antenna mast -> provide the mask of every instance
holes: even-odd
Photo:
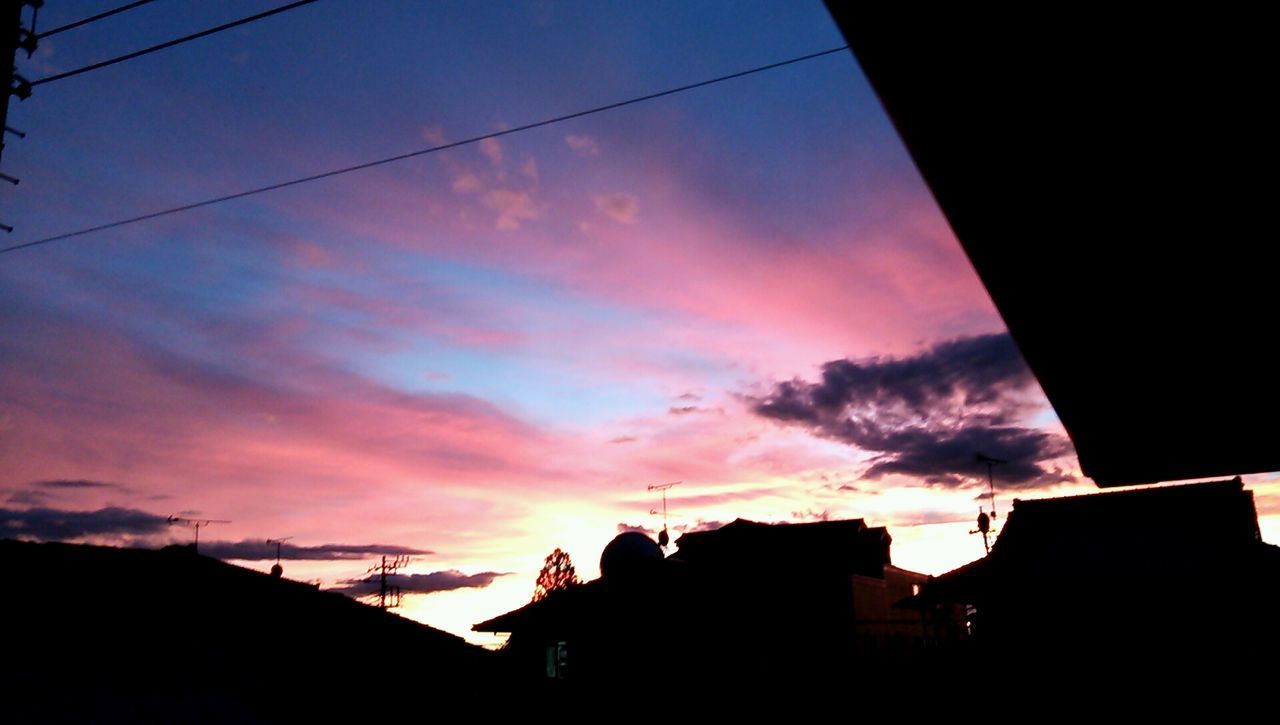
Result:
[[[401,587],[394,585],[388,585],[388,575],[394,575],[400,569],[406,566],[412,560],[407,556],[397,556],[388,562],[387,556],[383,555],[380,564],[373,565],[366,572],[373,575],[364,581],[373,581],[375,576],[379,582],[378,605],[381,609],[395,608],[401,606],[402,594]]]
[[[196,552],[198,553],[199,535],[199,531],[201,527],[206,527],[211,524],[228,524],[232,522],[228,520],[204,519],[199,519],[187,518],[171,515],[167,520],[170,525],[180,525],[194,528],[195,533],[194,542]]]
[[[989,537],[993,532],[992,525],[998,518],[994,488],[993,469],[994,465],[1007,463],[1008,461],[987,456],[979,452],[974,456],[977,462],[986,464],[988,471],[989,494],[988,494],[991,510],[989,517],[980,506],[976,530],[969,533],[981,533],[983,537],[984,548],[989,555],[990,545]]]
[[[662,492],[662,508],[661,512],[663,519],[663,528],[660,533],[658,539],[658,543],[662,548],[666,548],[670,540],[667,523],[668,518],[666,494],[669,489],[682,483],[682,481],[660,484],[652,484],[647,486],[648,491],[653,491],[657,490]],[[655,509],[651,509],[650,514],[655,516],[660,512]]]
[[[276,548],[276,561],[271,570],[271,576],[278,578],[282,576],[283,572],[283,568],[280,562],[281,554],[281,547],[283,543],[293,538],[292,536],[275,539],[267,539],[266,542],[269,545],[275,544]]]

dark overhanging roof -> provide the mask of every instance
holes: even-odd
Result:
[[[1265,103],[1273,85],[1268,22],[1236,12],[1108,10],[1099,14],[1049,8],[976,11],[970,7],[923,7],[827,0],[830,10],[1077,449],[1082,471],[1101,487],[1280,470],[1280,447],[1274,417],[1280,398],[1266,344],[1274,335],[1276,302],[1270,191],[1276,163]]]

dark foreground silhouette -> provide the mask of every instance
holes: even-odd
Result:
[[[342,717],[368,711],[372,703],[410,696],[436,702],[436,707],[465,702],[481,690],[503,680],[500,661],[492,653],[466,643],[462,639],[304,583],[275,578],[196,554],[190,546],[173,546],[159,551],[0,540],[0,566],[4,583],[0,614],[0,672],[5,692],[3,721],[58,721],[253,722]]]
[[[158,551],[0,540],[5,587],[0,614],[5,722],[266,722],[368,718],[397,713],[415,719],[501,718],[630,720],[665,702],[678,702],[688,716],[779,708],[818,714],[834,701],[856,703],[861,714],[965,712],[977,696],[985,709],[1051,703],[1057,708],[1106,700],[1152,711],[1209,703],[1227,715],[1265,700],[1280,640],[1280,549],[1260,541],[1253,495],[1237,480],[1016,503],[989,556],[934,579],[892,565],[890,532],[856,520],[772,525],[740,520],[717,530],[685,534],[670,557],[642,533],[618,535],[601,556],[602,576],[476,625],[477,630],[511,633],[506,649],[488,653],[453,636],[314,587],[235,567],[175,546]]]
[[[1179,693],[1177,697],[1147,697],[1145,707],[1170,706],[1193,699],[1241,706],[1262,694],[1256,687],[1270,676],[1280,640],[1280,548],[1261,542],[1252,494],[1237,480],[1016,503],[990,556],[933,579],[891,565],[888,531],[866,527],[861,520],[769,525],[739,520],[718,530],[684,535],[675,553],[665,559],[656,543],[639,533],[623,533],[604,550],[601,577],[474,626],[476,630],[511,633],[506,653],[516,672],[580,696],[619,692],[619,684],[668,679],[696,692],[705,704],[740,707],[756,702],[811,697],[821,693],[874,694],[877,708],[928,696],[935,707],[957,708],[980,691],[1005,703],[1103,694],[1133,702],[1153,683]]]

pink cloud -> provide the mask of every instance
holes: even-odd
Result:
[[[641,166],[628,179],[646,199],[644,224],[600,224],[564,229],[568,209],[580,216],[581,190],[562,186],[542,190],[536,199],[530,191],[500,186],[481,196],[481,205],[498,215],[490,224],[479,224],[473,209],[460,200],[450,206],[446,197],[428,197],[440,210],[422,211],[421,191],[395,184],[383,185],[376,195],[356,184],[343,190],[346,201],[308,206],[306,213],[349,230],[352,236],[476,263],[516,269],[597,301],[671,316],[660,332],[663,346],[700,350],[736,361],[755,375],[805,375],[823,360],[861,354],[908,354],[929,341],[1000,328],[1000,320],[945,222],[926,194],[882,191],[875,220],[851,213],[803,236],[783,230],[743,225],[714,201],[686,192],[687,184],[667,169]],[[633,208],[623,198],[614,210],[626,219]],[[343,204],[359,204],[362,214],[342,214]],[[522,233],[493,237],[486,233],[494,227]]]
[[[500,142],[495,138],[485,138],[478,143],[479,151],[495,166],[500,166],[504,158],[504,151]]]
[[[565,136],[565,143],[576,153],[586,156],[598,156],[600,152],[598,141],[595,137],[587,135],[571,135]]]
[[[441,126],[427,126],[422,129],[421,135],[424,140],[436,146],[443,145],[447,142]]]
[[[5,452],[6,483],[55,478],[129,481],[129,490],[171,494],[202,510],[224,510],[242,496],[231,508],[272,507],[269,500],[302,496],[317,504],[356,493],[394,495],[398,481],[429,481],[442,489],[539,479],[548,435],[473,397],[457,394],[406,394],[315,364],[295,366],[286,385],[255,382],[126,342],[123,338],[64,321],[47,321],[39,338],[23,342],[25,349],[0,375],[6,391],[7,426],[12,447]],[[100,493],[119,497],[122,490]]]
[[[619,223],[626,224],[633,224],[638,220],[639,202],[635,195],[624,193],[593,196],[593,201],[598,211]]]
[[[509,231],[519,229],[521,222],[535,220],[541,217],[542,213],[534,201],[531,194],[526,191],[501,188],[489,190],[483,197],[484,204],[498,213],[495,225],[497,229]]]
[[[480,524],[471,516],[486,516],[518,491],[526,492],[522,500],[558,500],[577,491],[631,490],[637,481],[681,476],[713,486],[778,473],[743,456],[744,432],[762,429],[746,416],[711,422],[688,419],[670,425],[664,415],[605,428],[606,438],[595,442],[568,428],[560,431],[532,426],[477,398],[459,394],[408,394],[299,357],[279,383],[255,381],[135,343],[105,329],[47,316],[0,374],[5,396],[5,486],[50,479],[122,481],[120,489],[92,489],[84,505],[137,505],[135,495],[171,495],[169,507],[198,509],[240,522],[231,535],[252,536],[256,525],[289,517],[299,529],[324,533],[362,510],[368,521],[350,535],[363,536],[404,529],[413,516],[404,500],[455,514],[431,535],[449,541]],[[792,470],[803,470],[823,459],[792,454]],[[408,533],[404,544],[437,547],[439,542]],[[483,503],[463,515],[460,496]],[[628,431],[637,433],[629,445],[609,445]]]
[[[452,189],[456,192],[464,194],[470,194],[480,192],[483,188],[483,184],[474,173],[466,172],[455,178],[452,184]]]

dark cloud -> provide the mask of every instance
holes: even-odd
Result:
[[[973,484],[985,477],[985,468],[975,459],[978,453],[1008,461],[996,468],[1003,486],[1035,487],[1073,480],[1066,472],[1045,464],[1073,452],[1068,440],[1018,423],[1031,408],[1035,381],[1008,334],[994,334],[940,343],[918,355],[902,359],[836,360],[823,364],[821,382],[788,381],[777,384],[767,396],[748,399],[755,414],[785,423],[802,426],[820,436],[838,440],[876,454],[863,476],[873,480],[892,473],[913,477],[933,485],[954,486]]]
[[[48,493],[42,491],[28,490],[17,490],[8,492],[5,499],[7,503],[36,507],[44,505],[50,501],[51,497]]]
[[[376,555],[421,555],[433,552],[401,546],[373,544],[366,545],[328,544],[313,546],[297,546],[285,541],[279,548],[279,558],[290,560],[344,560],[361,559]],[[255,561],[276,560],[276,544],[269,544],[262,540],[244,540],[237,542],[221,541],[201,542],[200,553],[213,558]]]
[[[456,570],[446,570],[424,574],[388,575],[388,584],[400,587],[401,592],[406,594],[413,593],[425,594],[469,588],[486,588],[497,578],[510,573],[486,572],[468,575]],[[380,583],[376,578],[346,580],[339,586],[327,590],[345,594],[354,597],[366,596],[379,593]]]
[[[168,532],[171,526],[168,518],[139,510],[114,507],[103,508],[95,511],[75,511],[39,507],[22,510],[0,509],[0,538],[17,538],[39,541],[73,541],[96,537],[108,537],[122,540],[126,546],[152,546],[164,542],[157,540],[159,536]],[[298,546],[287,542],[280,547],[280,558],[291,560],[350,560],[379,555],[423,555],[432,552],[402,546],[374,544],[327,544],[315,546]],[[261,540],[245,540],[237,542],[201,540],[200,553],[214,558],[263,561],[276,559],[276,546]]]
[[[76,480],[50,480],[34,482],[32,485],[37,487],[51,489],[98,489],[129,490],[124,486],[119,484],[89,480],[78,479]]]
[[[698,394],[691,392],[687,392],[677,396],[676,400],[683,401],[694,401],[694,402],[702,400],[702,396]]]
[[[121,484],[81,479],[58,479],[50,480],[33,481],[20,487],[12,487],[4,491],[6,503],[35,507],[47,506],[58,498],[74,497],[77,493],[85,491],[114,491],[131,494],[133,490]]]
[[[0,538],[19,538],[43,541],[64,541],[96,536],[119,536],[142,537],[161,533],[169,527],[167,518],[138,510],[115,507],[102,508],[95,511],[71,511],[39,507],[22,510],[0,509]]]
[[[638,440],[635,436],[620,436],[614,438],[609,441],[609,443],[614,444],[618,444],[629,443],[634,442]]]
[[[701,414],[710,414],[717,413],[724,414],[723,408],[713,408],[703,407],[695,405],[686,405],[684,406],[673,406],[669,408],[668,414],[678,416],[682,415]]]

